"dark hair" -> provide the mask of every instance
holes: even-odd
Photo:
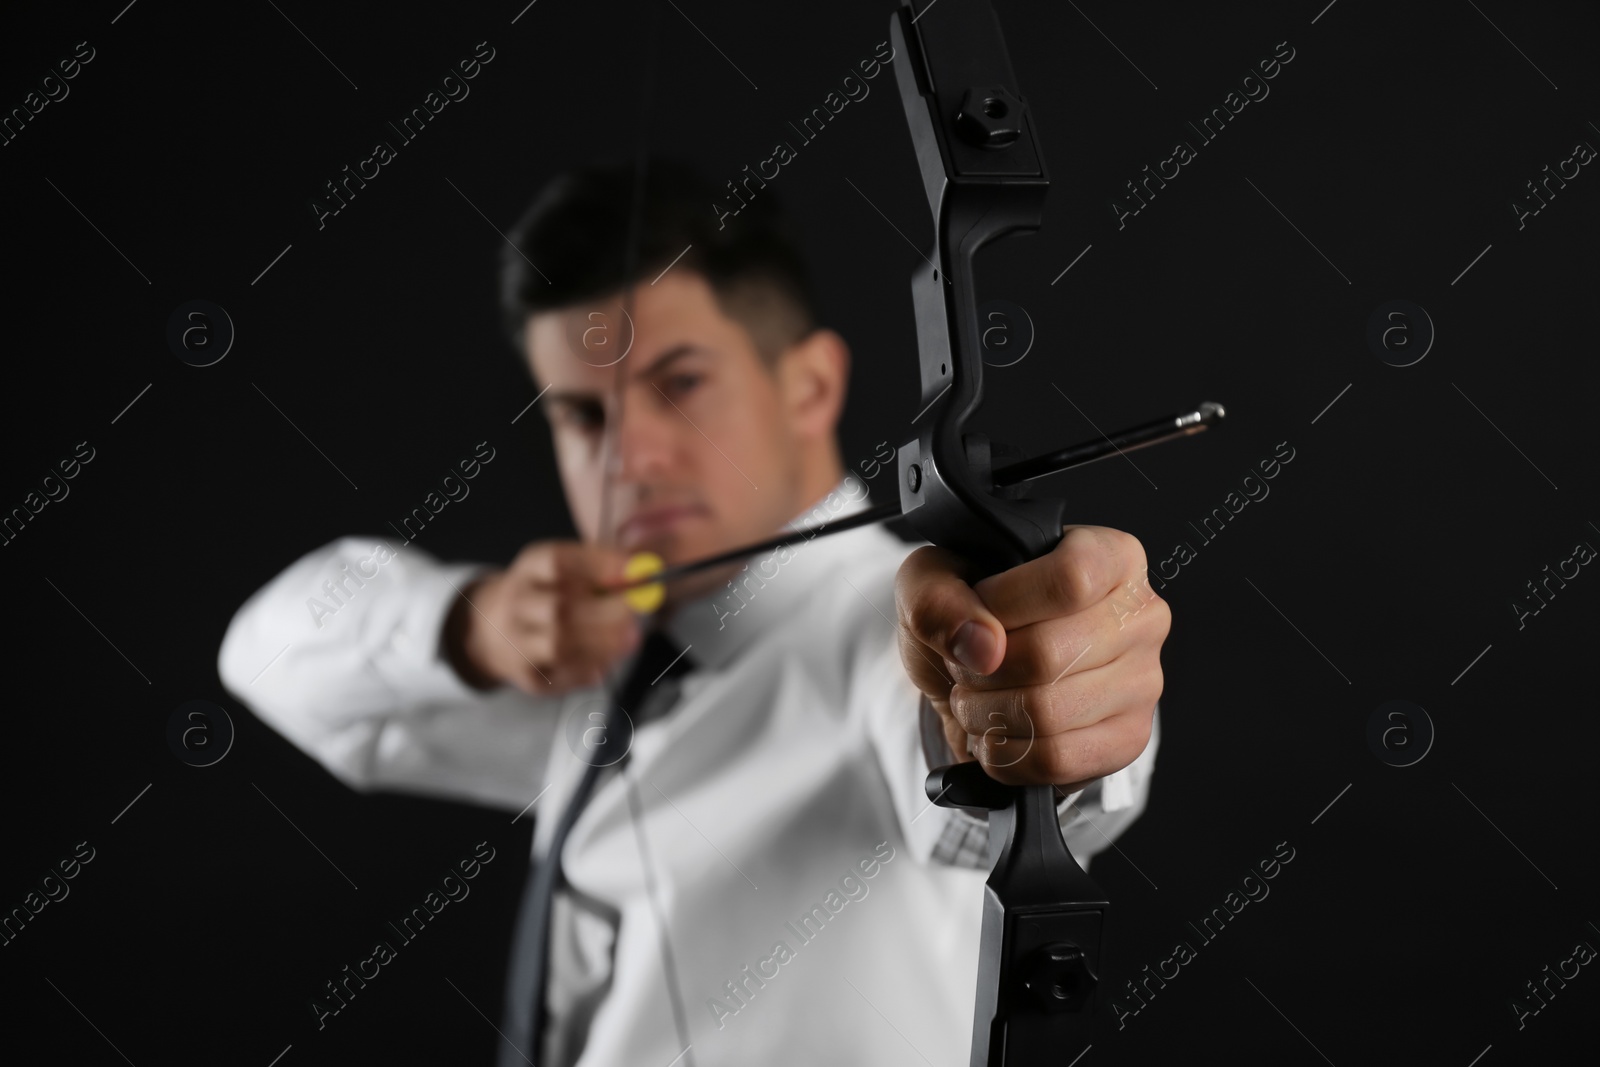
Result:
[[[528,315],[563,308],[618,292],[631,284],[655,279],[669,264],[701,273],[713,290],[724,313],[749,329],[763,358],[770,363],[786,347],[817,328],[820,318],[805,263],[772,191],[763,189],[735,215],[726,210],[739,202],[716,189],[699,171],[679,161],[653,156],[646,162],[637,233],[633,233],[636,166],[632,163],[601,163],[552,177],[512,229],[501,257],[501,308],[505,332],[519,351]]]

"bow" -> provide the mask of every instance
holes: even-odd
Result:
[[[952,0],[924,20],[907,1],[890,20],[896,78],[935,228],[935,248],[911,278],[923,400],[934,416],[898,453],[900,511],[917,534],[968,559],[973,581],[1046,554],[1063,538],[1063,500],[1022,496],[1014,486],[1019,469],[1034,476],[1056,468],[1074,449],[995,470],[997,447],[982,435],[962,431],[983,400],[983,363],[973,267],[978,250],[1005,236],[1039,229],[1049,180],[1026,103],[1020,95],[996,15],[986,2]],[[1067,1062],[1088,1044],[1101,985],[1107,897],[1075,860],[1062,839],[1053,785],[1010,787],[991,779],[976,761],[936,769],[927,776],[926,792],[937,805],[987,809],[992,872],[986,883],[970,1063],[974,1067]],[[1149,425],[1144,443],[1203,427],[1223,413],[1218,405],[1204,405],[1196,414]]]
[[[889,20],[896,80],[935,228],[935,245],[911,277],[923,408],[933,415],[897,452],[899,500],[811,532],[809,537],[902,516],[918,536],[967,559],[972,582],[1047,554],[1063,538],[1063,500],[1025,495],[1024,482],[1134,448],[1195,433],[1223,418],[1223,408],[1214,403],[1045,455],[995,466],[1008,449],[964,428],[983,402],[983,363],[974,272],[977,251],[1005,236],[1039,230],[1049,179],[1026,102],[1020,95],[996,15],[986,0],[948,0],[926,20],[907,1]],[[992,872],[986,884],[970,1062],[973,1067],[1000,1067],[1064,1062],[1089,1043],[1101,982],[1107,897],[1070,854],[1061,833],[1053,785],[1011,787],[991,779],[976,761],[934,769],[924,785],[934,804],[987,811]],[[790,535],[631,578],[607,591],[655,583],[781,546],[796,538]],[[623,313],[631,303],[638,239],[638,194],[644,180],[643,122]],[[680,1039],[690,1046],[669,950],[664,954]],[[620,372],[605,447],[611,454],[623,390]],[[601,536],[608,536],[611,462],[607,461]]]

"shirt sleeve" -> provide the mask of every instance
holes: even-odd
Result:
[[[347,537],[305,554],[250,597],[232,618],[219,649],[218,670],[227,691],[349,787],[363,792],[382,789],[428,794],[520,811],[540,789],[560,705],[559,698],[536,699],[510,687],[482,693],[463,682],[440,652],[440,631],[457,591],[490,567],[471,563],[442,564],[412,544],[395,551],[384,539]]]
[[[1057,808],[1064,840],[1078,864],[1087,871],[1093,857],[1113,845],[1116,838],[1141,815],[1148,801],[1149,786],[1159,741],[1159,703],[1153,713],[1151,735],[1144,751],[1127,767],[1102,778],[1058,801]],[[952,817],[946,821],[930,855],[933,861],[958,866],[989,868],[987,819],[963,809],[949,809]]]

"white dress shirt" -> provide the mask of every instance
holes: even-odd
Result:
[[[540,1067],[666,1067],[683,1053],[668,990],[674,980],[686,1015],[695,1065],[911,1063],[958,1067],[968,1062],[984,882],[988,874],[983,821],[927,801],[917,693],[901,664],[896,633],[894,575],[912,546],[872,525],[753,560],[725,592],[675,611],[665,629],[696,663],[673,708],[636,728],[625,773],[604,776],[566,842],[562,862],[571,890],[552,914],[549,1060],[523,1049]],[[457,593],[485,564],[442,564],[415,546],[350,536],[305,555],[252,596],[232,619],[219,654],[219,673],[231,693],[352,789],[419,793],[538,815],[532,855],[539,859],[581,773],[580,740],[606,697],[598,687],[540,699],[508,687],[485,693],[466,686],[439,653],[441,624]],[[1159,721],[1141,757],[1062,803],[1063,833],[1083,866],[1143,811],[1159,740]],[[796,530],[867,507],[865,485],[849,476],[827,499],[791,525]],[[639,806],[637,827],[629,810],[629,782]]]

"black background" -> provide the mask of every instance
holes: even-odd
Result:
[[[1509,602],[1583,540],[1600,546],[1592,419],[1597,179],[1588,166],[1520,231],[1509,202],[1582,139],[1598,144],[1592,4],[1058,4],[998,1],[1000,17],[1054,182],[1042,231],[984,254],[981,293],[1026,307],[1038,337],[1025,361],[989,373],[988,427],[1033,452],[1214,399],[1230,411],[1223,430],[1058,477],[1072,520],[1132,530],[1157,562],[1186,540],[1199,552],[1163,590],[1176,620],[1165,650],[1164,741],[1147,813],[1092,870],[1114,902],[1109,976],[1115,987],[1189,939],[1199,956],[1119,1031],[1111,1012],[1083,1063],[1174,1063],[1187,1056],[1270,1063],[1549,1063],[1591,1043],[1600,979],[1589,966],[1519,1032],[1508,1001],[1582,939],[1598,946],[1590,661],[1600,580],[1587,568],[1521,630]],[[96,459],[0,553],[0,592],[9,608],[1,909],[19,906],[36,878],[86,840],[97,857],[0,955],[6,1046],[74,1064],[167,1062],[314,1063],[490,1061],[503,963],[530,831],[497,811],[347,790],[222,691],[214,661],[227,620],[249,594],[301,554],[344,533],[382,534],[482,439],[499,457],[417,542],[440,558],[505,562],[526,540],[571,534],[542,427],[527,374],[496,332],[494,282],[500,236],[549,174],[637,144],[647,49],[660,47],[646,137],[726,179],[755,162],[885,37],[891,3],[616,3],[544,0],[473,6],[113,3],[10,5],[0,21],[0,105],[9,110],[82,39],[97,55],[0,155],[6,217],[5,511],[86,439]],[[841,438],[851,466],[907,436],[918,407],[908,277],[932,231],[890,71],[770,185],[800,221],[829,320],[853,345],[856,366]],[[498,849],[471,899],[320,1033],[306,1000],[481,839]],[[305,203],[485,39],[497,55],[455,103],[320,231]],[[1108,202],[1282,40],[1296,51],[1269,88],[1120,231]],[[201,770],[176,760],[164,737],[171,710],[196,697],[225,705],[239,733],[226,760]],[[164,341],[172,309],[197,297],[225,306],[239,334],[226,360],[205,369],[184,365]],[[1394,298],[1425,307],[1439,336],[1420,364],[1389,367],[1365,343],[1368,315]],[[1438,734],[1422,763],[1387,767],[1366,744],[1368,716],[1390,698],[1424,706]],[[1284,840],[1296,858],[1212,945],[1188,930]],[[1189,529],[1285,440],[1296,457],[1211,545]]]

